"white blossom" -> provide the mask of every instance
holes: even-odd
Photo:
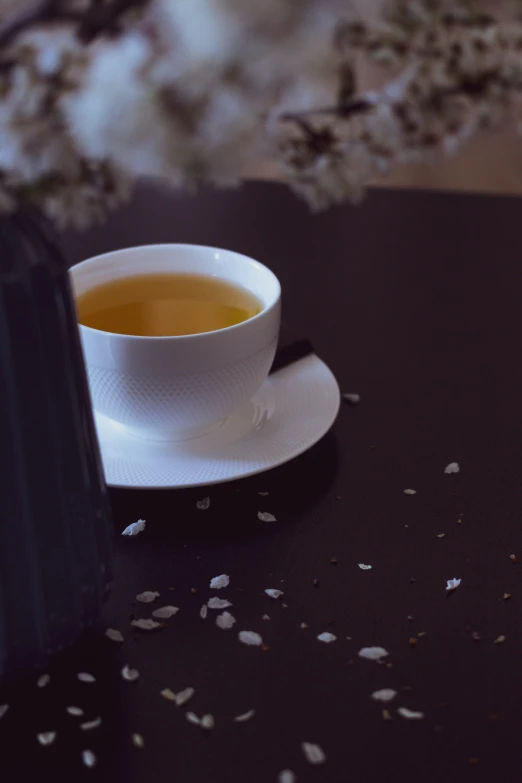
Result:
[[[359,201],[370,178],[406,161],[435,162],[444,154],[452,153],[480,133],[502,124],[521,125],[522,14],[506,0],[486,7],[461,0],[386,0],[370,20],[357,17],[358,5],[344,0],[241,0],[158,0],[140,4],[139,13],[117,13],[134,9],[135,2],[94,4],[68,0],[28,13],[24,3],[0,0],[0,20],[12,20],[12,33],[0,46],[0,138],[0,210],[11,209],[24,199],[35,203],[57,221],[91,222],[129,196],[131,181],[140,176],[154,176],[176,186],[192,186],[203,180],[226,185],[242,179],[248,161],[271,157],[290,186],[316,209],[346,199]],[[365,60],[382,68],[381,85],[366,93],[354,93]],[[88,42],[77,34],[79,25],[94,29],[91,9],[100,23]]]

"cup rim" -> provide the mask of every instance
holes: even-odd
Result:
[[[109,336],[117,340],[164,341],[172,340],[179,341],[195,341],[213,335],[220,335],[230,333],[239,330],[249,324],[263,318],[277,307],[281,298],[281,284],[274,272],[261,262],[251,257],[237,251],[208,245],[201,245],[194,243],[153,243],[147,244],[135,245],[92,256],[70,267],[69,274],[74,278],[74,270],[100,260],[109,256],[123,255],[128,252],[143,249],[175,247],[181,249],[185,248],[198,249],[236,255],[254,263],[271,277],[276,286],[275,294],[272,302],[267,306],[262,308],[260,312],[240,323],[214,330],[185,335],[130,335],[117,332],[111,332],[84,325],[77,319],[78,327],[88,334]]]

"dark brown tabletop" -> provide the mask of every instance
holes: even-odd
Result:
[[[276,783],[283,768],[293,769],[299,783],[372,783],[383,780],[455,782],[517,779],[522,728],[521,513],[522,463],[522,205],[517,199],[376,190],[359,209],[344,205],[315,217],[281,185],[251,184],[240,190],[181,197],[142,188],[131,205],[112,216],[104,226],[64,238],[71,262],[114,248],[142,243],[191,242],[228,247],[258,257],[278,274],[283,284],[285,319],[313,340],[317,353],[331,366],[343,391],[361,394],[359,406],[344,405],[331,432],[311,451],[282,468],[239,482],[195,491],[111,491],[117,547],[115,581],[103,623],[125,633],[122,647],[100,637],[85,640],[50,667],[51,681],[45,689],[26,682],[9,694],[11,709],[0,723],[0,776],[4,779],[154,783]],[[150,607],[132,603],[143,590],[158,590],[162,601],[181,608],[162,631],[149,636],[130,632],[131,615],[149,616]],[[210,595],[209,580],[222,572],[231,575],[230,587],[216,594],[231,600],[237,623],[231,632],[217,629],[213,615],[202,621],[198,611]],[[161,689],[181,690],[191,685],[197,692],[183,710],[161,697]],[[303,742],[320,744],[327,763],[313,768],[300,750]],[[186,720],[186,710],[215,715],[215,728],[207,733]],[[247,648],[236,637],[239,629],[260,631],[267,649]],[[358,658],[359,649],[375,644],[390,652],[382,664]],[[121,538],[121,529],[139,518],[147,519],[146,532],[135,538]],[[375,703],[370,694],[385,687],[399,692],[389,704]],[[141,671],[138,683],[124,682],[119,673],[125,662]],[[96,769],[84,769],[79,753],[87,747],[98,756]],[[58,731],[53,746],[39,747],[36,731]],[[102,727],[83,733],[77,723],[101,715]],[[403,707],[425,714],[421,720],[407,720],[396,712]],[[284,600],[274,601],[263,593],[269,587],[284,589]],[[269,525],[258,520],[258,510],[273,512],[278,521]],[[93,672],[96,684],[77,682],[77,671]],[[327,646],[315,638],[326,630],[338,639]],[[64,711],[70,705],[82,707],[85,718],[72,717]],[[252,708],[256,716],[243,724],[232,719]],[[445,592],[448,578],[463,580],[453,594]],[[209,494],[211,508],[200,512],[195,502]],[[458,461],[461,473],[446,476],[445,465]],[[133,731],[144,736],[143,750],[131,744]]]

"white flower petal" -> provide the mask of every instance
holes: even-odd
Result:
[[[134,746],[141,749],[143,748],[145,744],[142,735],[138,733],[133,733],[132,736],[132,741]]]
[[[4,704],[0,705],[0,719],[5,716],[7,712],[9,709],[9,705],[7,704]]]
[[[414,495],[416,494],[416,490],[412,489],[404,489],[403,492],[404,494],[409,495]]]
[[[85,731],[90,730],[97,728],[101,725],[102,721],[101,717],[98,716],[98,717],[94,719],[80,724],[80,729]]]
[[[190,711],[186,713],[186,720],[194,725],[200,725],[201,721],[199,717],[194,713]]]
[[[37,739],[39,743],[43,746],[47,746],[53,743],[56,737],[56,731],[49,731],[47,732],[37,733]]]
[[[360,649],[358,653],[359,657],[370,660],[375,661],[380,660],[380,659],[389,655],[388,651],[384,647],[374,646],[372,647],[365,647]]]
[[[276,589],[269,588],[264,591],[270,598],[277,599],[284,595],[284,592],[280,590]]]
[[[200,610],[200,618],[204,620],[207,618],[208,612],[208,608],[206,604],[203,604]]]
[[[66,712],[72,716],[76,716],[77,717],[85,715],[84,714],[84,710],[76,706],[70,706],[66,708]]]
[[[278,783],[296,783],[297,779],[296,775],[293,771],[289,769],[284,769],[286,770],[281,771],[278,778]]]
[[[230,582],[230,578],[226,573],[221,575],[213,578],[210,582],[210,589],[216,589],[216,590],[228,587]]]
[[[397,709],[397,713],[402,717],[409,720],[419,720],[424,718],[424,713],[417,711],[413,711],[406,708],[402,707]]]
[[[301,746],[306,759],[310,764],[315,765],[321,764],[326,761],[326,757],[324,752],[320,746],[313,743],[303,742]]]
[[[371,570],[373,566],[360,563],[359,562],[358,567],[362,570]]]
[[[222,599],[217,597],[213,597],[208,600],[207,605],[209,609],[221,610],[232,606],[232,603],[226,599]]]
[[[245,644],[251,646],[258,646],[262,645],[263,641],[261,635],[256,632],[250,631],[241,631],[238,636],[240,641]]]
[[[231,629],[236,622],[235,617],[225,610],[224,612],[216,617],[216,625],[220,628],[224,630]]]
[[[139,670],[129,667],[127,664],[122,667],[121,674],[124,680],[131,682],[136,681],[139,677]]]
[[[142,618],[131,621],[131,625],[141,631],[148,632],[158,630],[164,627],[164,625],[155,621],[151,619],[145,619]]]
[[[37,683],[37,687],[42,688],[47,686],[50,681],[50,675],[46,673],[44,673],[38,678]]]
[[[375,691],[371,694],[371,698],[376,701],[381,702],[388,702],[394,699],[397,694],[397,691],[387,688]]]
[[[210,504],[210,497],[206,497],[201,500],[197,501],[196,506],[198,510],[206,510],[209,508]]]
[[[446,591],[452,591],[456,589],[460,586],[462,580],[461,579],[453,578],[454,579],[447,580]]]
[[[234,716],[234,721],[238,723],[241,723],[246,722],[252,718],[255,714],[255,710],[254,709],[250,709],[250,710],[242,714],[235,717]]]
[[[452,462],[447,465],[444,470],[445,475],[446,474],[452,474],[457,473],[461,470],[460,469],[459,463],[455,462]]]
[[[123,530],[121,535],[130,536],[135,536],[142,532],[145,528],[146,524],[146,520],[139,519],[138,521],[130,524]]]
[[[82,760],[85,766],[92,768],[96,765],[97,759],[94,753],[90,750],[87,749],[82,751]]]
[[[160,595],[160,593],[156,591],[145,591],[136,595],[136,600],[142,603],[150,603],[156,600]]]
[[[157,609],[152,612],[152,616],[161,619],[168,619],[170,618],[179,612],[179,608],[171,605],[166,605],[168,606],[161,607]]]
[[[275,522],[277,521],[276,517],[272,514],[268,512],[258,512],[257,516],[260,521],[267,523]]]
[[[106,637],[112,641],[119,643],[123,643],[124,638],[120,631],[112,628],[108,628],[105,632]]]
[[[347,402],[352,405],[355,405],[359,403],[361,398],[359,393],[343,393],[342,396],[343,400]]]
[[[201,719],[200,724],[203,729],[210,730],[214,727],[215,723],[214,717],[210,714],[204,714]]]
[[[185,705],[193,696],[195,692],[195,689],[191,687],[188,687],[183,690],[175,694],[175,699],[176,706],[181,707]]]
[[[333,634],[329,632],[324,632],[317,636],[318,640],[324,643],[331,643],[335,641],[336,641],[337,637]]]
[[[91,674],[86,672],[81,672],[77,674],[77,676],[78,680],[85,683],[92,683],[96,682],[96,678]]]

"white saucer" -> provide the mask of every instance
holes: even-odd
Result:
[[[145,440],[129,434],[125,428],[100,414],[95,414],[98,435],[107,484],[112,487],[165,489],[200,486],[230,481],[265,471],[288,461],[310,448],[330,429],[339,411],[340,395],[337,381],[327,366],[316,355],[310,355],[271,375],[251,401],[208,432],[189,440],[163,442]]]

